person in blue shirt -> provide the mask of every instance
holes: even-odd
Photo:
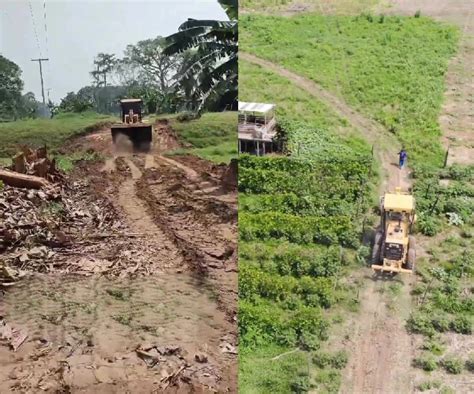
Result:
[[[399,168],[402,169],[406,163],[407,158],[407,154],[405,150],[403,148],[399,153]]]

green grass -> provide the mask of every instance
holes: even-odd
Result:
[[[405,144],[412,162],[439,165],[443,162],[443,153],[439,140],[441,133],[437,119],[442,103],[444,88],[444,77],[449,60],[455,52],[459,34],[456,28],[426,18],[400,17],[386,17],[382,19],[376,16],[328,16],[309,14],[290,18],[255,15],[243,15],[240,20],[240,48],[279,64],[322,85],[329,90],[344,97],[350,105],[381,123]],[[273,99],[278,103],[278,97],[286,92],[280,91]],[[258,89],[266,89],[262,84]],[[245,72],[240,74],[245,79]]]
[[[169,118],[171,127],[177,132],[180,139],[185,142],[193,146],[193,148],[174,151],[172,154],[190,153],[211,161],[218,163],[224,162],[227,163],[233,158],[237,157],[237,112],[222,112],[220,113],[204,113],[201,118],[185,122],[180,122],[174,117]]]
[[[294,349],[273,345],[250,351],[251,352],[239,351],[239,366],[240,370],[239,385],[239,392],[247,394],[274,393],[287,393],[294,392],[295,385],[299,382],[308,379],[308,357],[310,357],[307,353],[299,351],[284,355],[275,360],[271,359],[286,352],[292,351]]]
[[[88,112],[87,113],[77,114],[68,113],[58,115],[52,119],[37,119],[21,120],[13,122],[0,123],[0,157],[7,157],[15,154],[19,145],[26,144],[33,147],[37,147],[45,145],[52,151],[58,148],[69,138],[75,135],[91,130],[101,124],[116,120],[115,118],[105,115]]]

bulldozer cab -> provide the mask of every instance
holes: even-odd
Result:
[[[120,101],[122,121],[124,123],[135,123],[142,122],[142,109],[143,101],[140,99],[124,99]]]
[[[415,251],[414,237],[410,235],[414,223],[416,219],[415,210],[415,201],[413,196],[408,193],[403,193],[398,189],[394,192],[385,194],[381,199],[381,221],[379,230],[377,232],[372,255],[372,268],[375,270],[393,272],[412,272],[414,267]]]

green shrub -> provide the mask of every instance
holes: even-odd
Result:
[[[444,315],[440,315],[435,317],[431,319],[431,324],[434,329],[439,332],[445,332],[449,331],[450,325],[450,323],[448,317]]]
[[[414,15],[415,18],[420,18],[421,14],[421,10],[417,10]]]
[[[446,358],[441,361],[442,366],[448,373],[453,374],[459,374],[462,372],[464,365],[462,360],[456,358],[450,357],[451,358]]]
[[[292,382],[291,382],[290,386],[292,393],[298,394],[302,393],[306,393],[309,391],[310,387],[310,381],[309,376],[305,375],[300,375]]]
[[[437,218],[430,216],[421,216],[419,220],[418,219],[417,227],[422,234],[429,236],[433,236],[437,234],[441,229],[441,225],[439,220]]]
[[[450,327],[452,331],[463,334],[467,335],[471,335],[472,333],[472,323],[470,319],[468,317],[464,316],[458,316],[460,317],[456,317],[450,324]]]
[[[179,114],[176,118],[179,122],[185,122],[197,119],[201,116],[200,115],[199,113],[187,111],[188,112],[183,112]]]
[[[415,359],[414,359],[413,363],[414,367],[420,368],[428,372],[436,370],[438,366],[437,362],[435,358],[429,355],[424,355]]]
[[[439,389],[441,386],[441,382],[436,380],[434,381],[426,381],[422,383],[420,383],[417,387],[418,390],[423,392],[424,391],[435,389]]]
[[[474,353],[470,353],[469,358],[466,360],[465,365],[466,369],[471,372],[474,372]]]
[[[432,321],[428,315],[424,313],[420,312],[416,312],[411,314],[407,322],[407,330],[412,333],[422,334],[428,336],[433,336],[436,332],[433,326]]]
[[[422,349],[429,351],[434,354],[439,356],[442,355],[445,350],[445,346],[441,343],[439,339],[435,338],[431,338],[427,340],[426,339],[422,346]]]
[[[319,368],[325,368],[330,367],[336,369],[343,369],[347,365],[348,359],[348,354],[344,351],[339,351],[333,354],[323,352],[319,352],[313,355],[312,359],[314,364]]]

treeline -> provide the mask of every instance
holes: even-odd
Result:
[[[238,73],[237,54],[238,43],[237,26],[237,0],[218,0],[228,15],[230,21],[202,20],[189,19],[180,26],[178,32],[168,37],[158,37],[127,45],[120,58],[114,54],[100,53],[94,59],[90,85],[83,87],[76,92],[69,92],[57,105],[49,101],[47,107],[36,101],[33,92],[22,95],[23,85],[20,68],[14,63],[0,55],[0,121],[7,121],[27,117],[34,117],[41,113],[51,112],[51,116],[58,112],[81,112],[92,110],[101,113],[118,113],[120,99],[127,97],[141,98],[144,102],[144,110],[148,113],[170,113],[184,111],[196,112],[229,110],[237,108],[237,77]]]

